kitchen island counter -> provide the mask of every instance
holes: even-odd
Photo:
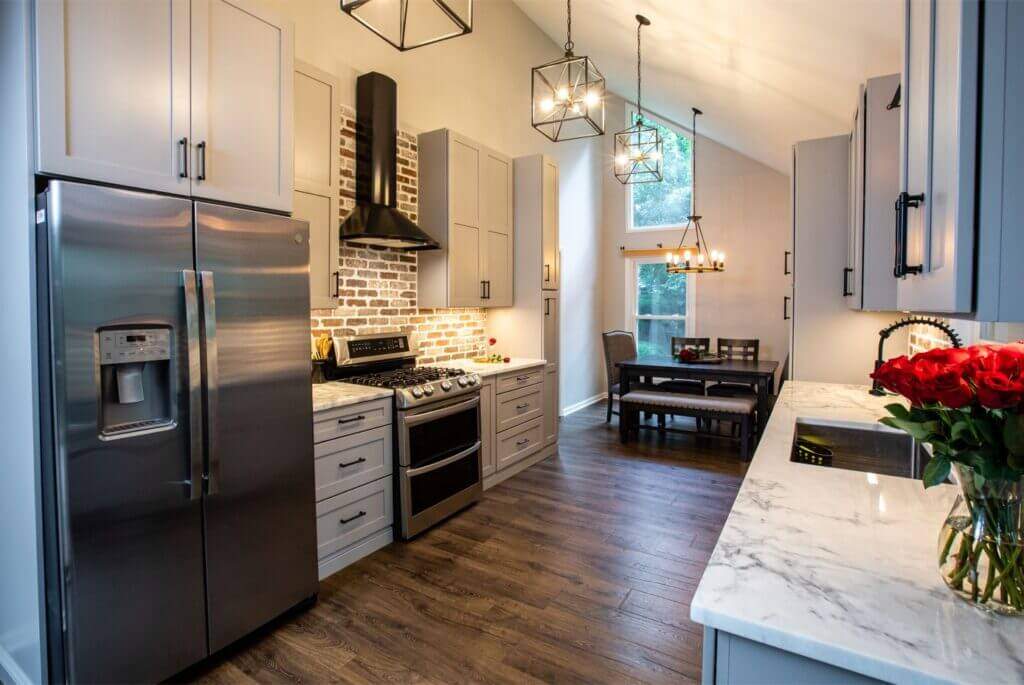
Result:
[[[1024,681],[1024,620],[989,616],[954,596],[941,581],[937,564],[937,538],[957,491],[951,484],[925,490],[921,481],[790,462],[796,420],[802,419],[875,424],[893,399],[869,396],[868,387],[792,381],[785,384],[691,605],[691,618],[706,627],[705,682],[731,682],[743,677],[735,668],[730,679],[720,637],[717,658],[715,636],[739,637],[731,645],[763,651],[764,646],[875,679],[897,683],[1016,682]]]

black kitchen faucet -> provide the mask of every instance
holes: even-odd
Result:
[[[909,317],[895,322],[879,332],[878,355],[874,367],[876,371],[884,362],[884,355],[883,350],[886,339],[896,330],[914,324],[928,325],[939,329],[948,336],[954,348],[962,348],[962,342],[959,334],[948,325],[939,319],[923,317]],[[886,394],[878,380],[874,379],[870,393],[877,396],[882,396]]]

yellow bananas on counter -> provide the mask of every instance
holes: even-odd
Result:
[[[321,335],[312,341],[312,360],[317,361],[323,361],[328,359],[330,355],[333,343],[331,336],[325,333]]]

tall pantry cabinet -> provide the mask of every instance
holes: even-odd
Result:
[[[256,0],[148,0],[144,2],[77,2],[73,0],[38,0],[36,9],[37,168],[38,172],[283,211],[291,211],[293,166],[292,148],[293,26]]]
[[[558,433],[560,361],[560,308],[558,210],[559,169],[555,161],[542,155],[515,158],[515,217],[516,233],[515,250],[515,307],[493,310],[488,315],[488,332],[497,339],[497,349],[514,356],[545,359],[544,382],[544,446],[556,444]]]

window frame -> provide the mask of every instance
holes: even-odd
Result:
[[[661,231],[683,231],[687,225],[686,221],[676,224],[669,224],[650,226],[634,226],[633,221],[633,184],[627,184],[625,208],[625,225],[627,233],[645,233]],[[692,150],[693,133],[660,117],[651,114],[645,111],[644,118],[672,131],[678,135],[691,139],[691,152]],[[635,106],[631,103],[626,103],[625,107],[627,124],[633,121],[633,117],[637,111]],[[687,283],[687,287],[696,279],[689,279]],[[693,191],[691,178],[691,199]]]
[[[696,337],[696,287],[697,279],[690,274],[683,274],[686,281],[686,314],[682,316],[676,315],[642,315],[638,313],[637,280],[639,264],[664,264],[664,260],[655,256],[649,257],[626,257],[627,266],[625,270],[626,320],[628,326],[627,330],[631,331],[639,349],[639,320],[655,320],[684,321],[684,337]]]

